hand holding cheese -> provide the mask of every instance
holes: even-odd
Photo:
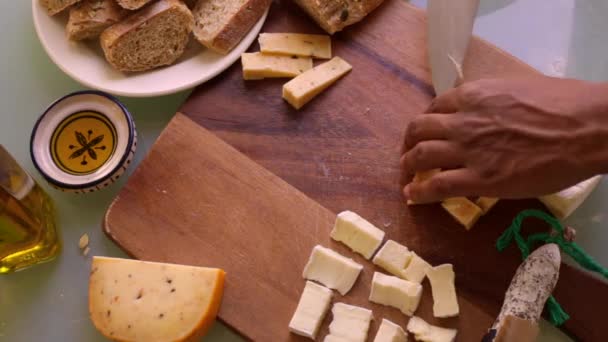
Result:
[[[309,281],[307,281],[296,310],[289,324],[289,328],[293,333],[310,338],[314,340],[318,332],[322,322],[329,308],[333,292],[329,289]]]
[[[429,324],[419,317],[414,316],[411,317],[407,327],[408,332],[412,333],[417,341],[428,342],[452,342],[456,339],[457,331],[453,329],[447,329],[435,326]]]
[[[455,276],[452,264],[444,264],[427,270],[427,276],[430,282],[432,289],[432,294],[434,302],[433,309],[434,316],[440,318],[453,317],[459,315],[459,307],[456,294],[455,285]]]
[[[376,271],[373,277],[371,290],[369,300],[375,303],[390,306],[396,308],[406,315],[411,316],[417,309],[422,296],[422,284],[415,283],[392,276],[385,275]]]
[[[318,245],[315,246],[303,272],[303,277],[306,279],[317,281],[329,288],[337,290],[340,294],[344,295],[348,293],[356,281],[363,268],[364,267],[351,259],[343,256],[332,250]]]
[[[89,309],[92,321],[97,329],[108,338],[121,341],[190,341],[205,334],[214,321],[220,306],[223,291],[225,272],[217,269],[100,257],[93,257],[89,288]]]
[[[372,311],[367,309],[349,305],[342,303],[335,303],[332,309],[333,319],[329,326],[329,334],[325,338],[324,342],[365,342],[367,338],[370,323],[373,318]]]
[[[338,214],[334,227],[330,234],[331,238],[335,240],[343,243],[355,252],[360,254],[367,259],[370,259],[382,242],[384,238],[385,232],[376,227],[372,224],[355,213],[350,211],[345,211]]]

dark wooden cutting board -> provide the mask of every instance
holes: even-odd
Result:
[[[353,71],[298,112],[280,99],[283,80],[243,81],[239,64],[197,89],[185,103],[109,209],[103,226],[108,235],[130,254],[139,259],[222,267],[228,272],[227,287],[219,318],[248,338],[260,341],[298,339],[287,332],[287,326],[304,284],[300,274],[314,244],[329,246],[361,262],[365,262],[328,238],[336,211],[354,210],[388,232],[387,237],[403,243],[433,264],[454,263],[462,312],[458,319],[442,320],[432,319],[430,288],[425,281],[425,294],[418,314],[432,323],[459,328],[459,341],[478,341],[497,313],[503,295],[521,258],[515,247],[498,254],[493,243],[520,210],[541,207],[537,201],[502,201],[468,233],[436,205],[405,207],[399,190],[405,181],[398,163],[406,123],[427,107],[433,96],[426,56],[425,13],[399,0],[389,0],[360,24],[334,36],[334,52],[353,65]],[[555,297],[573,317],[565,327],[582,341],[607,341],[608,335],[601,327],[602,317],[593,308],[608,307],[608,286],[600,281],[564,264]],[[480,39],[473,40],[464,69],[468,79],[495,76],[535,75],[535,70]],[[263,32],[322,33],[317,27],[289,2],[274,2]],[[383,316],[403,325],[408,320],[396,310],[368,303],[369,285],[374,268],[369,263],[353,291],[343,298],[336,294],[335,300],[371,307],[377,319],[370,336],[374,336],[377,324]],[[528,232],[548,229],[545,225],[531,221],[526,224]]]

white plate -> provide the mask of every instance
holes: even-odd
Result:
[[[50,18],[38,0],[32,0],[33,19],[38,37],[47,53],[56,65],[64,72],[75,80],[88,87],[117,95],[133,97],[149,97],[170,94],[194,87],[212,78],[231,66],[252,43],[256,38],[264,23],[268,12],[265,13],[239,45],[227,55],[222,55],[204,48],[193,39],[182,57],[174,65],[140,73],[126,74],[115,70],[107,63],[97,40],[88,43],[72,42],[66,38],[65,26],[67,22],[67,14],[63,13]]]

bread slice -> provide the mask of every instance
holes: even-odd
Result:
[[[117,5],[116,0],[85,0],[70,9],[68,24],[66,28],[67,32],[68,38],[72,40],[82,40],[96,38],[107,28],[117,23],[128,15],[128,11]]]
[[[273,0],[199,0],[193,11],[195,19],[194,35],[199,42],[208,48],[220,53],[226,54],[234,48],[243,38],[269,7]]]
[[[69,7],[81,1],[82,0],[40,0],[41,5],[45,7],[49,15],[53,16],[63,11]]]
[[[293,0],[302,8],[325,30],[331,34],[340,31],[348,26],[358,22],[380,5],[385,0]]]
[[[101,44],[107,60],[115,68],[122,71],[143,71],[166,65],[173,64],[183,53],[188,42],[194,23],[192,14],[185,4],[178,0],[159,0],[131,16],[125,20],[112,26],[104,31],[101,36]]]
[[[148,3],[152,1],[153,0],[116,0],[119,5],[124,8],[130,10],[135,10],[139,9]]]

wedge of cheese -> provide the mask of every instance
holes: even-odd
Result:
[[[383,319],[373,342],[407,342],[407,335],[403,329],[398,325],[388,320]]]
[[[313,65],[313,61],[310,57],[284,56],[265,55],[260,53],[244,53],[240,56],[243,69],[243,80],[257,80],[267,78],[279,78],[294,77],[299,75],[308,70],[312,69]]]
[[[388,240],[373,258],[373,263],[394,275],[405,279],[404,272],[406,268],[409,264],[412,258],[412,253],[404,246],[392,240]]]
[[[449,214],[468,230],[470,230],[472,227],[482,215],[482,209],[474,203],[465,197],[456,197],[450,198],[444,200],[441,205]]]
[[[301,34],[295,33],[261,33],[259,37],[260,50],[265,54],[278,54],[292,56],[314,57],[324,59],[328,59],[332,58],[331,39],[328,35]]]
[[[381,244],[385,236],[385,232],[381,230],[355,213],[350,211],[344,211],[337,215],[337,218],[333,229],[330,233],[331,238],[335,240],[343,243],[355,252],[360,254],[369,260]]]
[[[283,98],[295,108],[299,109],[351,70],[352,66],[348,63],[339,57],[335,57],[327,62],[317,66],[312,69],[307,71],[288,82],[283,87]]]
[[[559,219],[564,219],[570,216],[585,200],[597,186],[601,180],[601,176],[597,176],[554,194],[543,196],[538,199]]]
[[[433,310],[434,316],[440,318],[453,317],[459,315],[459,308],[455,286],[455,276],[452,264],[443,264],[427,270],[427,276],[430,282],[432,290],[432,296],[434,301]]]
[[[329,326],[329,332],[324,341],[327,342],[366,342],[370,324],[373,318],[372,311],[364,308],[349,305],[342,303],[335,303],[332,310],[333,319]]]
[[[95,327],[109,339],[123,341],[188,341],[204,335],[213,323],[219,309],[223,292],[225,272],[219,269],[188,266],[101,257],[93,257],[89,286],[89,306],[90,316]]]
[[[340,294],[344,295],[348,293],[356,281],[363,268],[364,267],[353,260],[342,255],[328,248],[318,245],[314,247],[310,257],[303,271],[303,278],[316,281],[331,289],[337,290]]]
[[[414,252],[411,252],[412,254],[411,260],[409,264],[406,269],[402,272],[403,278],[412,282],[419,283],[423,281],[426,276],[427,270],[432,266]]]
[[[435,326],[429,324],[422,319],[416,316],[410,317],[407,327],[407,331],[413,334],[417,341],[428,342],[453,342],[455,339],[457,334],[457,330],[453,329],[448,329]]]
[[[322,322],[329,308],[332,296],[332,291],[326,287],[307,281],[295,312],[289,324],[290,331],[296,334],[310,338],[314,340],[318,332]]]
[[[407,316],[412,316],[417,309],[422,295],[422,284],[412,282],[396,277],[386,275],[375,271],[373,278],[369,300],[375,303],[390,306],[398,309]]]
[[[428,180],[437,174],[441,172],[441,169],[432,169],[430,170],[417,172],[414,176],[413,180],[412,181],[413,183],[417,183]],[[411,200],[408,200],[407,203],[409,205],[416,205],[417,203]]]
[[[484,215],[488,213],[491,209],[499,200],[498,198],[490,197],[480,197],[476,200],[475,204],[482,210],[482,215]]]

